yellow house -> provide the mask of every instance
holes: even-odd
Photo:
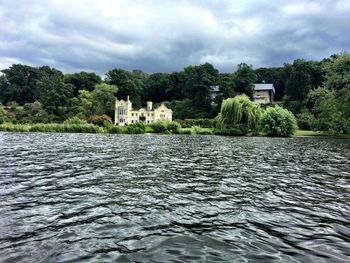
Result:
[[[147,108],[142,108],[138,110],[132,110],[132,102],[130,101],[128,96],[126,101],[116,99],[115,106],[115,125],[122,126],[126,125],[130,125],[140,121],[144,122],[146,124],[150,124],[159,120],[167,120],[172,121],[172,110],[168,108],[162,103],[157,109],[153,109],[153,103],[150,101],[147,102]]]

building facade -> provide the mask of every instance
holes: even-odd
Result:
[[[139,121],[144,122],[146,124],[150,124],[159,120],[167,120],[172,121],[172,110],[168,108],[162,103],[157,109],[153,109],[153,103],[150,101],[147,102],[147,108],[142,108],[138,110],[133,110],[132,106],[132,102],[130,100],[128,96],[126,101],[116,99],[115,106],[115,125],[122,126],[127,125],[131,125]]]
[[[260,104],[266,104],[270,103],[274,101],[275,91],[273,84],[267,84],[263,83],[261,84],[254,84],[254,90],[255,88],[254,97],[254,101]]]

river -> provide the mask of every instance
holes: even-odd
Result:
[[[350,260],[350,139],[236,137],[173,135],[115,135],[91,134],[24,133],[0,133],[0,262],[223,262],[344,262]]]

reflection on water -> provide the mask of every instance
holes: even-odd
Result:
[[[342,140],[303,138],[238,138],[206,136],[118,135],[20,133],[0,133],[0,262],[64,262],[68,261],[117,262],[293,262],[342,262],[350,259],[350,140]]]

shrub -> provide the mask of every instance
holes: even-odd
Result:
[[[190,128],[182,128],[179,130],[179,134],[190,134],[188,135],[192,134],[192,129]]]
[[[292,135],[296,131],[297,127],[297,123],[293,113],[279,106],[269,107],[263,112],[260,122],[261,130],[269,136],[278,136],[287,137]]]
[[[190,128],[194,126],[199,126],[205,128],[210,128],[214,127],[214,119],[202,118],[198,119],[192,119],[176,120],[181,126],[182,127],[186,128]]]
[[[315,122],[315,118],[312,113],[309,112],[309,111],[305,111],[297,115],[297,119],[298,127],[303,130],[311,130],[314,122]]]
[[[199,126],[193,126],[192,129],[192,134],[207,135],[211,135],[213,134],[213,130],[210,128],[203,128]]]
[[[77,117],[73,117],[71,118],[70,118],[64,121],[64,124],[69,125],[85,125],[89,123],[85,120],[81,119]]]
[[[155,133],[172,134],[177,134],[180,132],[181,126],[178,122],[172,121],[162,120],[158,120],[160,121],[155,122],[150,125],[152,129],[153,129]]]
[[[144,134],[146,129],[145,124],[142,122],[138,122],[132,125],[128,126],[127,127],[126,133],[127,132],[129,134]]]
[[[101,127],[105,125],[106,122],[108,122],[112,123],[112,121],[110,117],[104,114],[105,115],[92,115],[88,117],[88,122]]]

